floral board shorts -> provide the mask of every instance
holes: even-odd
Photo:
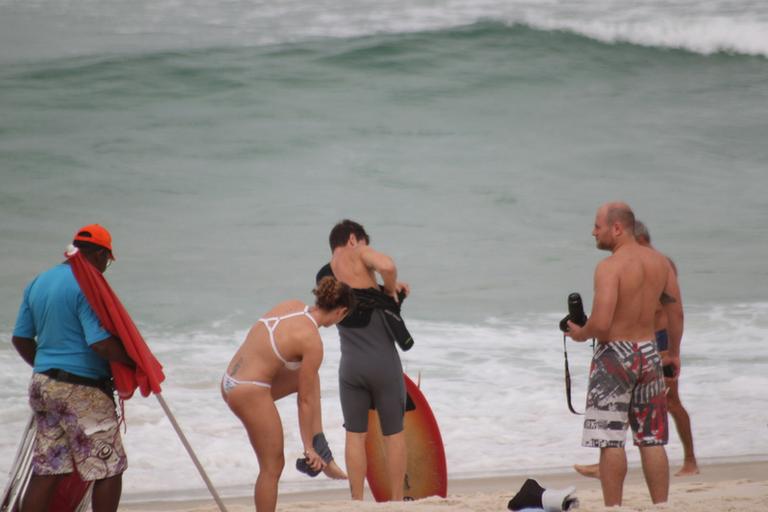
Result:
[[[653,341],[640,342],[613,341],[600,344],[594,354],[590,371],[582,444],[587,447],[624,447],[627,427],[631,427],[634,444],[638,446],[665,445],[668,440],[668,427],[666,395],[660,357]]]
[[[45,375],[34,373],[29,388],[29,403],[35,415],[36,433],[32,466],[34,475],[52,475],[70,473],[76,468],[82,479],[86,481],[98,480],[121,474],[127,467],[127,458],[123,447],[113,400],[98,388],[54,380]]]

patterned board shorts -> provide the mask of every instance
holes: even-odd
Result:
[[[127,459],[123,447],[113,400],[98,388],[56,381],[45,375],[35,373],[29,387],[29,403],[35,414],[36,433],[33,459],[33,473],[37,475],[52,475],[70,473],[76,468],[82,479],[87,481],[99,480],[120,474],[127,468]]]
[[[593,357],[590,373],[582,445],[588,447],[624,447],[627,427],[631,427],[634,444],[638,446],[665,445],[668,440],[668,427],[666,395],[660,357],[653,342],[635,342],[615,341],[600,344]]]

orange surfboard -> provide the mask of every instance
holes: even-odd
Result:
[[[405,499],[417,499],[433,496],[447,497],[447,468],[444,447],[438,425],[430,406],[419,388],[408,376],[404,374],[407,396],[407,404],[404,422],[404,426],[407,454],[406,476],[403,483]],[[367,470],[366,478],[372,494],[377,502],[388,501],[391,495],[388,479],[383,437],[377,412],[373,409],[369,413],[368,434],[366,440]]]

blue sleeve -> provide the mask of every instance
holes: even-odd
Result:
[[[24,291],[23,297],[20,306],[12,336],[35,339],[37,332],[35,327],[34,320],[29,304],[29,298],[30,290],[34,281],[34,280],[28,284]]]
[[[86,342],[89,346],[106,339],[112,336],[109,332],[105,330],[95,313],[82,292],[80,290],[77,300],[77,315],[82,326]]]

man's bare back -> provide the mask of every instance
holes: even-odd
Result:
[[[398,301],[397,292],[405,287],[407,294],[408,290],[407,284],[397,282],[397,270],[393,261],[390,257],[371,248],[365,240],[358,240],[353,233],[344,246],[339,246],[333,250],[331,261],[331,268],[335,276],[341,281],[353,288],[363,289],[368,288],[378,288],[376,273],[382,277],[384,291]]]
[[[365,245],[358,243],[357,245],[340,247],[333,252],[331,262],[331,267],[335,276],[343,282],[354,288],[365,288],[376,287],[376,283],[374,269],[368,266],[364,263],[362,255]]]
[[[595,286],[611,287],[617,290],[617,295],[614,313],[605,339],[598,338],[601,342],[618,340],[629,341],[645,341],[654,339],[654,320],[659,298],[665,287],[667,278],[667,265],[665,259],[656,252],[632,242],[620,248],[598,265],[595,277]]]

